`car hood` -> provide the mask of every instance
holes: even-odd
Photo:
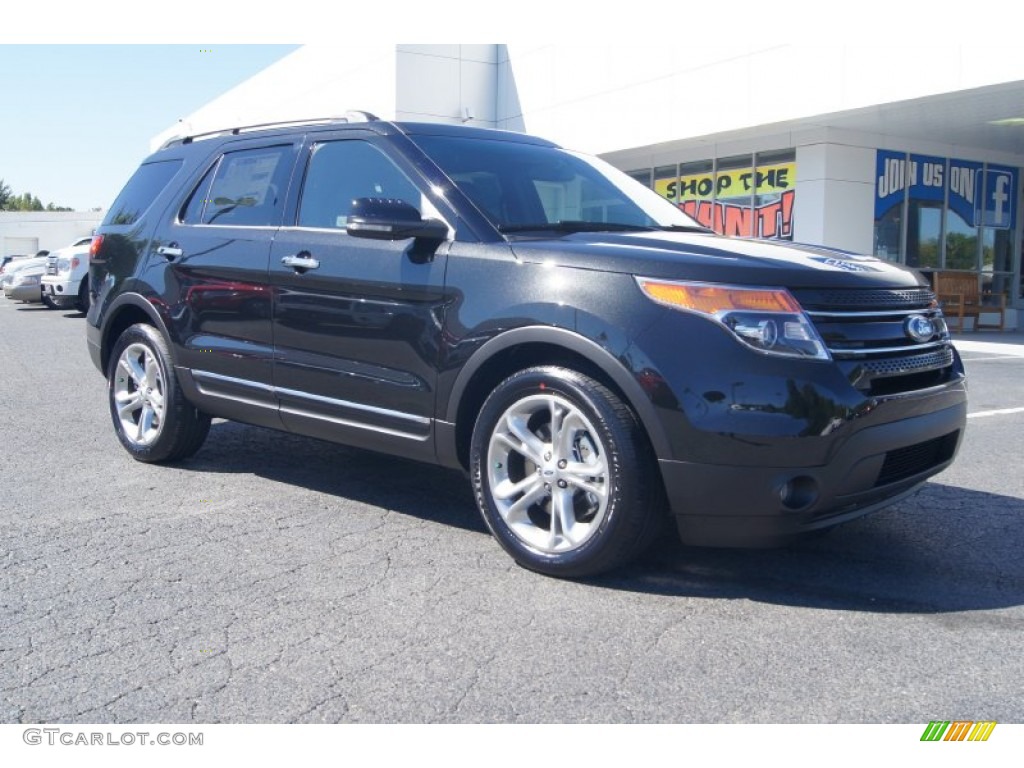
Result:
[[[10,275],[21,272],[27,269],[41,266],[45,268],[48,257],[33,257],[26,259],[22,259],[9,263],[4,271],[3,275]]]
[[[891,287],[902,288],[929,285],[916,271],[872,257],[816,246],[775,241],[732,238],[702,233],[653,232],[598,233],[587,232],[542,239],[516,239],[510,244],[517,258],[525,262],[625,273],[660,278],[799,288],[822,287]]]

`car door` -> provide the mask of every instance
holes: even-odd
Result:
[[[340,132],[312,138],[303,150],[301,180],[292,225],[281,228],[271,248],[270,275],[275,292],[273,326],[275,352],[274,383],[284,425],[296,432],[419,458],[431,458],[438,349],[444,304],[444,276],[447,242],[436,244],[425,258],[411,239],[392,241],[351,236],[344,231],[353,199],[369,197],[402,199],[434,218],[440,217],[423,190],[427,188],[404,158],[369,133]]]
[[[272,239],[280,224],[288,185],[301,140],[276,139],[231,142],[215,157],[182,206],[160,234],[155,259],[163,272],[162,296],[168,302],[179,372],[197,405],[217,415],[280,428],[272,382],[272,304],[268,267]]]

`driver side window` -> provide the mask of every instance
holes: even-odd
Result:
[[[344,229],[354,200],[365,197],[401,199],[419,210],[423,210],[423,201],[419,190],[391,160],[370,143],[360,140],[339,140],[314,145],[305,175],[298,217],[298,226],[318,228]]]

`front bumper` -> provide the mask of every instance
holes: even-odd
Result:
[[[8,285],[4,287],[4,291],[6,298],[17,301],[34,302],[41,302],[41,291],[40,284],[36,283],[34,284],[14,286]]]
[[[939,410],[894,420],[894,412],[921,398],[907,397],[879,406],[889,420],[865,425],[837,445],[829,463],[819,466],[727,466],[668,460],[658,462],[682,541],[701,546],[761,547],[783,545],[804,532],[830,527],[889,505],[911,493],[928,478],[951,465],[961,441],[966,420],[966,400],[959,387],[938,394],[949,404]]]
[[[43,293],[57,300],[65,300],[72,301],[76,299],[80,285],[80,280],[74,280],[63,278],[59,276],[43,276],[41,285]]]

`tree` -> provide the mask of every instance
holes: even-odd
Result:
[[[9,186],[0,177],[0,210],[9,211],[70,211],[74,209],[49,203],[45,207],[40,199],[28,192],[18,195],[14,194]]]

